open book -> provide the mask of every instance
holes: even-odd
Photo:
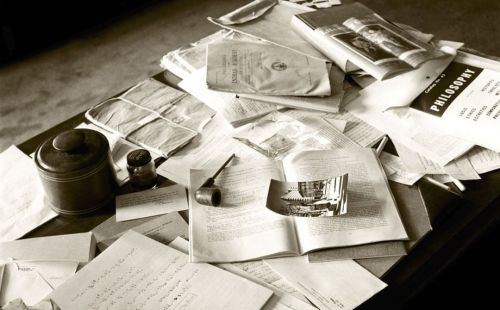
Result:
[[[346,72],[354,71],[360,68],[377,79],[382,80],[404,71],[412,70],[428,60],[444,56],[446,54],[429,44],[414,37],[404,30],[385,20],[363,5],[357,3],[322,10],[298,14],[293,17],[291,23],[294,30],[333,61]]]
[[[289,155],[280,161],[259,161],[228,167],[216,178],[216,185],[220,187],[222,192],[222,207],[212,207],[200,205],[194,200],[194,190],[190,195],[190,260],[194,262],[224,262],[241,261],[267,257],[287,255],[298,255],[323,248],[347,246],[390,240],[405,240],[407,236],[386,178],[381,166],[372,149],[360,148],[353,150],[306,151]],[[271,179],[287,181],[324,179],[346,173],[349,173],[348,194],[349,208],[347,214],[336,217],[318,217],[314,218],[290,217],[277,214],[266,208],[266,200]],[[213,170],[191,170],[190,179],[190,189],[197,189],[207,177],[212,176]]]

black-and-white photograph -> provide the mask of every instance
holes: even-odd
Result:
[[[277,213],[288,216],[309,217],[321,217],[342,215],[347,213],[347,193],[348,173],[344,175],[327,179],[312,181],[290,182],[284,182],[272,179],[270,184],[266,207]]]
[[[340,40],[343,43],[360,54],[371,60],[373,62],[375,62],[386,59],[395,58],[395,56],[389,53],[374,43],[368,40],[359,34],[354,32],[349,32],[336,35],[335,38]]]
[[[381,25],[367,25],[358,31],[362,36],[375,44],[380,46],[394,55],[400,55],[406,52],[422,48],[414,44],[400,36],[387,29]]]

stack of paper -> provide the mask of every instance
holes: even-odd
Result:
[[[19,298],[26,306],[34,306],[43,300],[55,289],[65,282],[76,273],[78,267],[87,263],[94,258],[95,250],[95,240],[90,232],[85,233],[36,238],[0,243],[0,306],[5,306],[9,303]]]

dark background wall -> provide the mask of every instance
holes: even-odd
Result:
[[[126,17],[131,14],[137,14],[160,1],[154,0],[106,0],[64,1],[8,0],[0,0],[0,62],[17,60],[40,49],[56,45],[61,42],[85,32],[96,30],[108,24]]]

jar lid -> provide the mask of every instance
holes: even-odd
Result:
[[[142,149],[136,149],[138,150],[131,151],[127,156],[127,165],[134,167],[138,167],[143,166],[147,164],[151,161],[152,158],[148,150]]]
[[[47,172],[62,174],[91,169],[102,162],[107,156],[109,149],[108,141],[104,135],[94,130],[88,129],[72,129],[62,133],[45,141],[37,150],[35,156],[35,161],[38,167]]]

